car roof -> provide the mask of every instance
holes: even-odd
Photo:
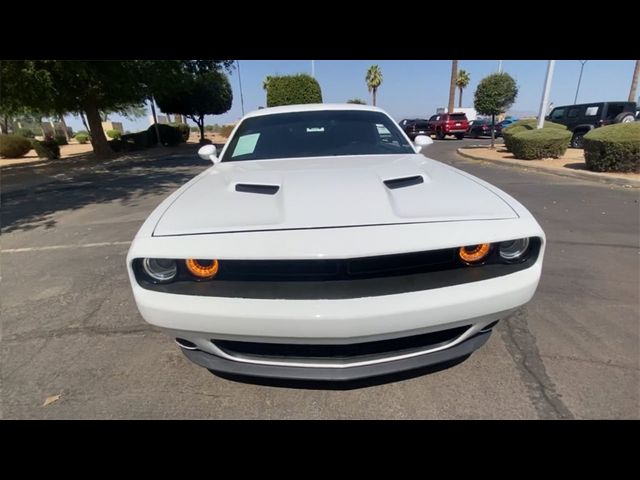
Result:
[[[385,111],[380,108],[367,105],[351,104],[346,103],[326,104],[305,104],[271,107],[257,110],[246,114],[244,118],[254,117],[275,114],[312,111],[342,111],[346,110],[367,111],[386,113]]]

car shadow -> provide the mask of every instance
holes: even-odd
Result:
[[[467,360],[471,354],[465,356],[435,365],[423,367],[407,371],[356,380],[346,381],[326,381],[304,380],[280,379],[273,378],[255,377],[219,372],[209,370],[213,375],[230,381],[254,385],[281,388],[312,390],[340,390],[344,391],[372,387],[411,379],[442,371],[456,366]]]
[[[142,158],[119,164],[105,165],[100,171],[81,174],[67,180],[57,181],[41,186],[8,193],[2,195],[2,208],[0,214],[1,232],[26,231],[41,227],[51,228],[56,225],[55,214],[61,211],[77,210],[89,205],[102,203],[116,200],[125,203],[132,202],[138,198],[151,193],[160,195],[169,193],[185,183],[211,164],[195,156],[186,154],[149,160]]]

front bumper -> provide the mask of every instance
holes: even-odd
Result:
[[[452,347],[432,353],[405,358],[371,365],[357,366],[342,368],[324,368],[320,367],[312,368],[296,366],[268,365],[238,362],[199,350],[192,350],[182,349],[186,357],[193,362],[214,372],[253,377],[299,380],[334,381],[350,381],[401,372],[443,363],[467,356],[484,344],[489,338],[491,331],[477,333],[472,337]]]

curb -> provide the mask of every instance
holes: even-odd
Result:
[[[565,169],[560,169],[535,165],[522,164],[504,160],[492,159],[470,154],[464,151],[469,148],[457,148],[456,151],[460,156],[476,160],[488,162],[510,167],[526,169],[543,173],[556,174],[554,175],[593,181],[606,184],[615,185],[628,188],[640,188],[640,180],[609,177],[602,176],[596,172],[584,171]]]

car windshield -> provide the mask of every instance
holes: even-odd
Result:
[[[348,110],[324,110],[273,114],[251,117],[243,121],[230,141],[221,162],[288,158],[351,155],[374,155],[415,153],[414,149],[391,119],[381,112]]]

